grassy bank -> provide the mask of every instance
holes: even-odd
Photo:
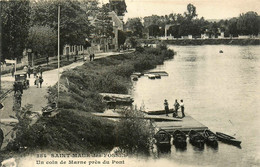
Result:
[[[42,149],[46,150],[88,152],[97,152],[109,150],[114,147],[118,146],[126,150],[130,150],[130,153],[142,151],[147,152],[150,134],[145,130],[150,131],[146,121],[141,120],[137,121],[126,119],[116,123],[104,118],[95,117],[90,113],[95,112],[104,112],[105,106],[101,100],[99,93],[127,93],[131,85],[130,76],[134,71],[141,72],[155,67],[159,64],[163,64],[164,60],[173,58],[173,51],[167,49],[165,45],[159,45],[158,48],[151,48],[141,49],[141,52],[112,56],[86,63],[84,65],[69,71],[65,71],[62,75],[60,82],[60,97],[58,102],[60,111],[55,117],[47,118],[42,117],[32,126],[24,130],[22,134],[16,138],[12,144],[9,144],[8,150],[17,150],[17,148],[26,146],[28,150]],[[49,88],[49,94],[48,99],[50,103],[57,102],[57,86]],[[129,141],[129,135],[134,137]],[[128,126],[133,128],[126,128]]]
[[[176,40],[167,40],[163,41],[167,43],[167,44],[178,45],[260,45],[260,39],[180,39]],[[149,43],[153,44],[158,42],[160,40],[154,40],[156,39],[147,40],[145,39],[140,41],[144,43]]]

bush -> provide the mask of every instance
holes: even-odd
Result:
[[[38,120],[36,124],[25,130],[21,136],[14,141],[13,145],[17,144],[21,147],[25,146],[29,149],[44,149],[56,151],[62,150],[64,151],[91,152],[95,152],[107,150],[111,150],[114,146],[115,141],[114,132],[115,125],[113,122],[106,119],[96,118],[91,115],[80,112],[76,112],[72,110],[61,110],[55,117],[47,118],[43,117]]]
[[[153,134],[153,128],[148,120],[140,119],[139,118],[145,116],[143,115],[145,114],[140,111],[136,110],[131,110],[133,111],[125,111],[124,114],[125,117],[120,120],[116,129],[117,139],[118,143],[116,144],[124,151],[125,151],[130,154],[141,154],[148,155],[149,153],[150,142]]]

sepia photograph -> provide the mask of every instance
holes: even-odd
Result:
[[[168,167],[256,167],[260,166],[260,52],[260,0],[254,0],[94,0],[0,0],[0,167],[154,167],[164,166]]]

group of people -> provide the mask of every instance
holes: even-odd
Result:
[[[95,54],[91,54],[89,55],[90,61],[93,61],[95,57]]]
[[[178,114],[178,109],[181,108],[182,118],[185,117],[184,108],[184,103],[182,99],[181,99],[179,104],[177,99],[176,99],[174,104],[173,107],[173,117],[177,117],[178,116],[177,112]],[[164,104],[166,116],[170,116],[168,115],[169,113],[169,105],[167,99],[165,99],[164,102]]]
[[[25,66],[23,70],[24,70],[24,73],[25,71],[30,79],[30,75],[33,73],[34,77],[35,79],[38,73],[42,76],[43,70],[41,66],[36,66],[38,67],[34,66],[33,68],[29,65],[27,66]]]

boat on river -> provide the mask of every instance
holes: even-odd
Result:
[[[174,144],[176,148],[186,148],[187,146],[186,138],[187,140],[187,138],[185,133],[179,130],[177,130],[173,132],[173,146]]]
[[[194,131],[196,130],[191,130],[188,135],[189,135],[189,140],[192,145],[197,147],[200,148],[204,148],[205,139],[201,133]]]
[[[216,132],[216,135],[218,139],[224,143],[231,144],[231,145],[240,146],[241,142],[242,141],[236,140],[236,138],[232,136],[230,136],[228,135],[220,132]]]
[[[205,137],[205,143],[210,146],[213,147],[218,147],[218,143],[217,139],[218,139],[216,135],[216,133],[215,135],[212,131],[208,130],[205,130],[203,133],[204,139]]]
[[[147,75],[149,79],[155,79],[157,77],[153,74],[149,74]]]
[[[167,132],[166,131],[161,129],[161,130],[158,131],[154,136],[155,140],[156,138],[156,143],[157,147],[160,151],[161,152],[169,152],[171,148],[171,142],[170,144],[171,139],[171,135]]]
[[[124,94],[120,94],[106,93],[100,93],[100,94],[102,97],[102,101],[108,104],[114,103],[112,104],[118,104],[131,105],[134,101],[134,100],[131,96],[131,95]]]
[[[154,110],[152,111],[147,111],[145,112],[149,115],[161,115],[166,114],[165,110]],[[169,109],[169,113],[173,113],[173,109]]]

